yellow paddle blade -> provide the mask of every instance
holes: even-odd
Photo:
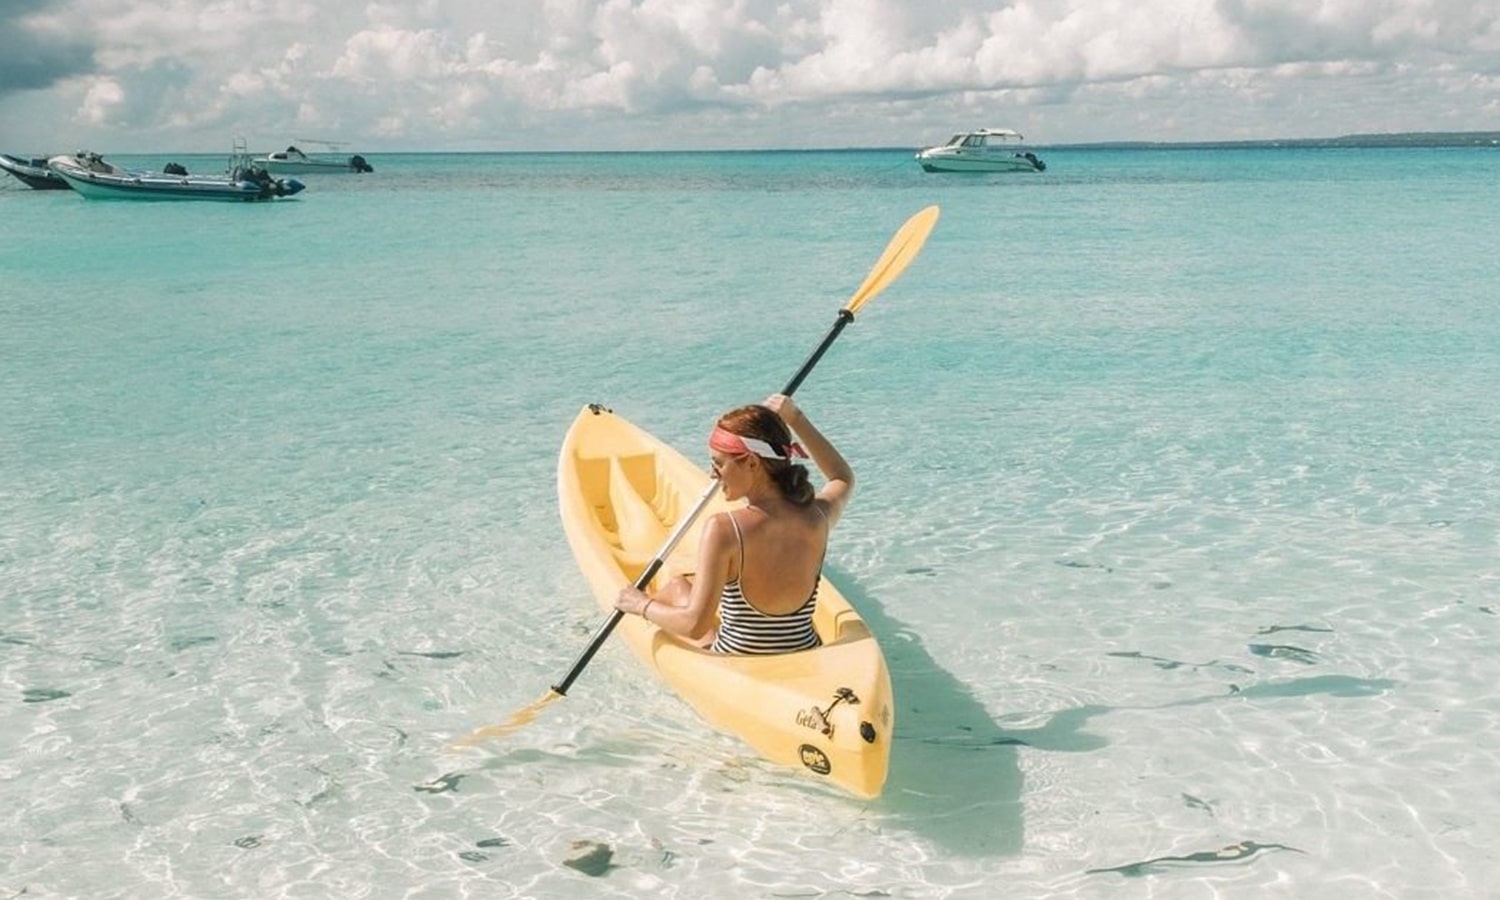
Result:
[[[514,733],[535,719],[545,707],[564,696],[549,689],[544,695],[516,712],[503,723],[482,727],[465,736],[450,743],[446,749],[453,750],[459,748],[471,747],[486,740],[503,737]]]
[[[895,281],[921,250],[938,219],[940,211],[938,205],[931,205],[911,216],[895,234],[865,280],[846,305],[845,310],[852,314],[873,297]]]

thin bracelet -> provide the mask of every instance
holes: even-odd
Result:
[[[642,608],[641,613],[642,618],[649,622],[650,621],[647,615],[650,605],[654,602],[654,598],[649,598]]]

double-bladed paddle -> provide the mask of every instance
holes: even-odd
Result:
[[[834,325],[782,390],[782,394],[790,396],[795,392],[843,330],[866,303],[896,280],[922,249],[939,216],[939,206],[931,205],[911,216],[894,235],[864,281],[837,315]],[[480,729],[455,745],[470,745],[488,737],[506,734],[532,720],[545,705],[564,696],[622,619],[624,612],[617,609],[610,613],[568,672],[541,698],[514,714],[506,723]],[[659,571],[677,544],[708,504],[720,483],[715,475],[697,502],[679,521],[662,546],[634,583],[635,589],[644,590]]]

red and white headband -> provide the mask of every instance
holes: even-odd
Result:
[[[736,455],[753,454],[766,459],[779,459],[808,458],[807,454],[801,446],[794,442],[779,448],[759,439],[736,434],[721,427],[715,427],[709,438],[709,447],[720,452]]]

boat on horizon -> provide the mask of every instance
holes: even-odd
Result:
[[[274,151],[252,161],[273,174],[312,174],[369,173],[374,171],[373,167],[359,154],[343,157],[331,154],[310,156],[295,145],[291,145],[282,151]],[[305,143],[328,143],[303,141]],[[336,144],[326,144],[336,148]]]
[[[32,189],[43,190],[66,190],[70,185],[60,176],[49,169],[47,158],[28,158],[18,157],[7,154],[0,154],[0,168],[9,173]]]
[[[978,130],[954,134],[945,144],[920,149],[914,156],[925,172],[1041,172],[1046,170],[1045,163],[1025,147],[1024,137],[1020,133],[1010,129],[983,128]]]
[[[179,165],[169,164],[163,172],[131,170],[110,163],[97,153],[82,150],[75,154],[54,156],[47,161],[48,168],[84,197],[96,199],[246,201],[259,201],[291,196],[304,189],[304,185],[295,179],[274,178],[262,168],[249,164],[238,145],[225,174],[195,176]]]

